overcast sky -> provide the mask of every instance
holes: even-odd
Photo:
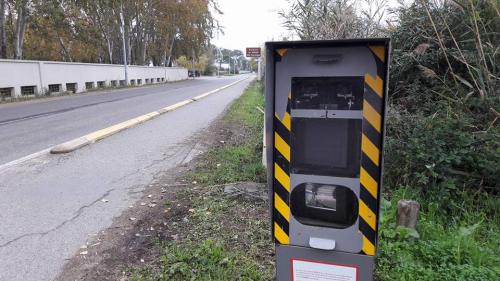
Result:
[[[244,51],[246,47],[257,47],[264,42],[274,39],[278,40],[287,34],[287,30],[283,28],[281,20],[277,13],[281,9],[285,8],[288,5],[286,0],[218,0],[219,6],[224,14],[216,16],[224,27],[224,35],[216,36],[211,42],[218,46],[230,49],[239,49]]]
[[[218,0],[219,7],[224,14],[216,16],[224,27],[224,35],[217,35],[211,42],[217,46],[229,49],[239,49],[244,52],[246,47],[256,47],[261,46],[264,42],[272,40],[280,40],[286,36],[290,37],[290,32],[282,27],[282,20],[278,14],[278,10],[287,9],[289,4],[286,0]],[[398,0],[389,0],[389,5],[393,7],[397,5]]]

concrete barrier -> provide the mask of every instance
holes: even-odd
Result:
[[[48,93],[70,91],[75,93],[79,93],[98,88],[121,86],[125,85],[124,65],[100,64],[74,63],[43,61],[13,60],[6,60],[0,59],[0,98],[4,97],[17,97],[35,95],[42,95]],[[128,72],[129,84],[139,86],[149,84],[162,83],[187,79],[188,75],[187,69],[183,68],[170,67],[128,66]]]

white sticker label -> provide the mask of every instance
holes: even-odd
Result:
[[[295,281],[357,281],[357,268],[349,266],[339,265],[310,261],[296,260],[292,260],[292,280]]]

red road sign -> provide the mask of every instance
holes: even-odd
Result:
[[[259,47],[248,47],[250,48],[246,48],[246,57],[250,57],[259,58],[261,55],[261,48]]]

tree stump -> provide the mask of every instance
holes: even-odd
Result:
[[[399,200],[397,206],[397,218],[396,222],[397,226],[402,226],[413,229],[416,229],[419,213],[420,204],[418,202],[411,200]]]

